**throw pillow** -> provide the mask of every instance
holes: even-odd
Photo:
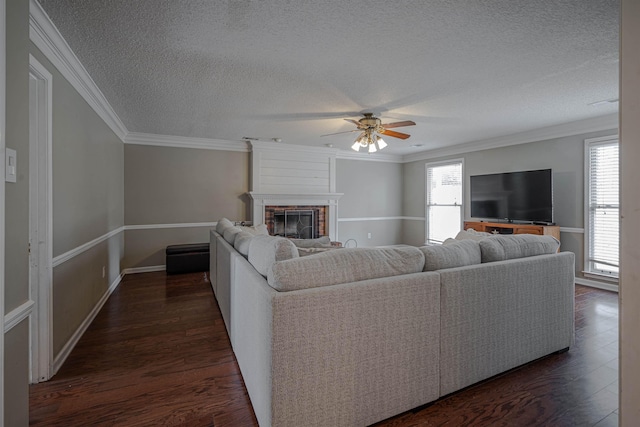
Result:
[[[319,238],[313,239],[289,239],[299,248],[323,248],[331,247],[331,244],[329,236],[324,236]]]
[[[264,224],[258,224],[260,225],[252,226],[240,226],[239,228],[243,231],[247,232],[253,235],[268,235],[268,230],[266,225]]]
[[[289,239],[281,237],[264,235],[259,235],[253,237],[250,241],[248,256],[248,260],[259,273],[266,277],[270,271],[274,263],[298,257],[298,252],[296,247]]]

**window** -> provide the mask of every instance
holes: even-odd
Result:
[[[585,199],[586,211],[585,266],[585,273],[589,273],[617,278],[619,271],[619,146],[617,136],[586,140],[586,162]]]
[[[442,243],[447,238],[454,237],[461,230],[463,206],[463,188],[462,184],[463,170],[463,161],[459,159],[446,162],[435,163],[426,165],[426,193],[425,197],[426,203],[425,215],[426,225],[426,244]]]

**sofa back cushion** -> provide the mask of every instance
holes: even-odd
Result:
[[[424,246],[419,248],[425,256],[425,262],[423,271],[431,271],[477,264],[481,264],[481,253],[478,241],[471,239],[459,240],[443,245]]]
[[[479,241],[481,255],[481,259],[483,263],[547,254],[552,254],[558,251],[560,244],[558,240],[551,236],[543,236],[528,234],[520,234],[518,235],[498,235],[488,237]]]
[[[254,235],[249,232],[245,231],[241,231],[235,236],[234,247],[235,249],[246,258],[248,257],[250,242]]]
[[[226,218],[221,218],[221,219],[217,221],[216,228],[216,232],[222,236],[224,235],[224,233],[225,229],[229,227],[233,227],[234,225],[231,221]]]
[[[229,244],[233,246],[235,241],[236,235],[242,231],[237,227],[233,226],[232,227],[228,227],[224,229],[223,237]]]
[[[392,276],[421,272],[424,264],[424,256],[418,248],[408,246],[397,248],[345,248],[330,251],[311,256],[288,260],[275,263],[267,277],[269,285],[279,291],[288,291],[311,288]]]
[[[296,246],[288,239],[281,237],[265,235],[257,235],[250,239],[248,254],[248,260],[259,273],[266,277],[271,270],[274,263],[299,257]]]

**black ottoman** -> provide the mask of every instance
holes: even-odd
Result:
[[[166,270],[167,274],[174,274],[194,272],[205,271],[209,271],[209,243],[196,243],[194,244],[189,244],[171,245],[166,247]]]

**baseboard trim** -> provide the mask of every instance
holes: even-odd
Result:
[[[7,313],[4,317],[4,332],[5,334],[32,314],[35,301],[29,300]]]
[[[66,343],[62,349],[55,358],[53,362],[52,376],[56,374],[78,342],[84,333],[91,324],[105,303],[121,282],[121,281],[124,276],[121,272],[93,308],[89,314]]]
[[[152,272],[166,271],[166,266],[164,265],[157,265],[155,266],[148,266],[142,267],[128,268],[124,270],[123,271],[122,275]]]
[[[584,278],[576,277],[574,282],[579,285],[582,285],[609,291],[619,292],[619,288],[617,284],[613,284],[601,282]]]

